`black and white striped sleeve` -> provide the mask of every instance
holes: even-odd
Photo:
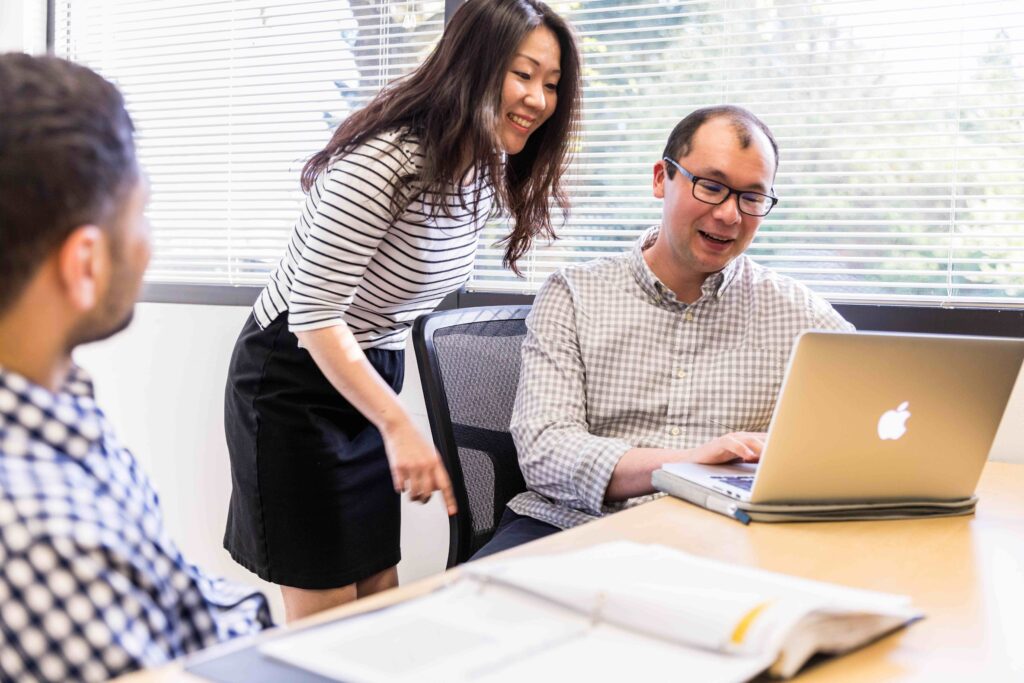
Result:
[[[340,324],[370,263],[394,220],[392,205],[396,188],[404,176],[416,172],[418,157],[415,144],[404,143],[400,138],[373,138],[333,161],[322,181],[315,184],[299,220],[304,222],[307,236],[295,267],[294,279],[288,304],[289,328],[292,332],[325,328]]]

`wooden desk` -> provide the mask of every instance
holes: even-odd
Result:
[[[989,463],[978,488],[980,500],[975,516],[932,520],[782,524],[754,524],[747,526],[674,499],[665,498],[512,550],[507,556],[567,550],[615,539],[660,543],[712,558],[861,588],[908,594],[926,618],[859,651],[814,668],[798,678],[801,682],[832,681],[997,681],[1024,680],[1024,464]],[[451,574],[430,578],[311,618],[302,623],[317,623],[425,593]],[[121,679],[135,683],[199,681],[174,665]]]

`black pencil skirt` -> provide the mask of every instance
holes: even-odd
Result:
[[[297,337],[287,329],[286,312],[265,329],[260,329],[251,313],[236,343],[230,364],[225,399],[225,424],[231,468],[232,488],[224,545],[236,561],[265,580],[281,585],[309,589],[337,588],[361,580],[399,563],[400,499],[393,486],[382,438],[378,430],[333,388],[306,350],[298,347]],[[397,394],[404,378],[404,352],[372,349],[364,352],[372,365]]]

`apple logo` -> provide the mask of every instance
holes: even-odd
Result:
[[[877,428],[879,437],[884,440],[896,440],[902,437],[906,431],[906,423],[912,414],[908,411],[909,401],[904,401],[894,410],[889,410],[884,413],[879,420]]]

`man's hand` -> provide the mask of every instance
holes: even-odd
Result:
[[[731,432],[691,450],[690,462],[705,464],[723,464],[739,459],[745,462],[758,462],[762,451],[767,434],[763,432]]]
[[[651,473],[665,464],[672,462],[689,462],[705,464],[724,464],[738,459],[747,462],[758,462],[767,436],[765,432],[731,432],[693,449],[633,448],[626,452],[617,463],[605,492],[605,503],[613,503],[656,492],[651,483]]]
[[[398,426],[382,431],[382,435],[390,466],[395,490],[401,492],[408,490],[412,500],[423,503],[427,502],[435,490],[441,491],[449,516],[455,514],[457,507],[451,483],[440,457],[433,445],[427,440],[410,421],[402,421]]]

